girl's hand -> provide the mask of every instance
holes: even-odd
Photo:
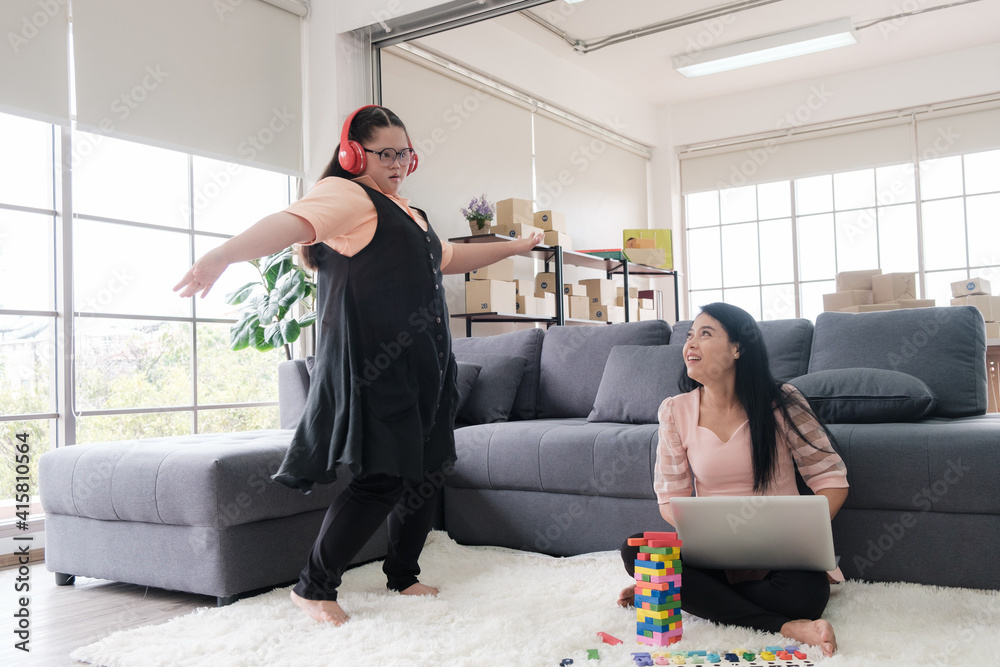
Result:
[[[191,297],[202,291],[201,298],[205,298],[219,277],[229,265],[220,249],[216,248],[210,251],[200,258],[186,273],[180,282],[172,290],[176,292],[183,287],[180,297]]]
[[[518,254],[532,250],[536,246],[542,243],[544,239],[544,232],[538,231],[525,238],[519,237],[514,243],[517,247],[513,254]]]

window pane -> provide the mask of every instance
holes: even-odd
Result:
[[[790,181],[781,181],[773,183],[757,185],[758,211],[758,219],[763,220],[775,218],[783,218],[791,216]]]
[[[967,266],[965,226],[963,200],[958,198],[925,203],[922,205],[924,264],[926,270],[947,269]]]
[[[762,314],[761,319],[766,320],[786,319],[795,317],[795,289],[792,283],[781,285],[765,286],[761,288]]]
[[[188,158],[185,154],[140,144],[82,132],[75,132],[73,141],[74,187],[74,207],[77,213],[147,223],[188,228]]]
[[[966,194],[974,194],[1000,191],[1000,150],[990,151],[965,155],[964,160],[965,190]]]
[[[53,360],[55,356],[54,319],[46,317],[0,316],[0,414],[10,415],[46,413],[55,411]]]
[[[687,195],[685,199],[686,217],[687,228],[699,227],[719,224],[719,197],[717,191],[712,191]]]
[[[756,320],[761,320],[760,288],[755,286],[733,289],[724,289],[724,295],[726,303],[739,307],[747,311]]]
[[[801,317],[815,321],[819,313],[823,312],[823,294],[835,292],[836,286],[834,279],[829,281],[805,283],[800,283],[800,309]]]
[[[0,161],[0,203],[46,209],[54,209],[53,177],[53,125],[0,113],[0,143],[3,147],[3,157]]]
[[[27,438],[23,441],[29,448],[30,461],[28,467],[29,486],[32,496],[38,496],[38,462],[42,455],[52,449],[53,420],[28,420],[24,421],[0,422],[0,451],[3,457],[4,465],[0,465],[0,499],[14,499],[17,481],[15,478],[25,472],[17,468],[14,457],[15,453],[14,446],[23,442],[16,438],[18,434],[27,434]]]
[[[902,204],[878,208],[879,249],[879,266],[884,273],[903,272],[916,272],[918,268],[918,254],[916,208],[916,204]]]
[[[229,348],[230,325],[220,324],[198,324],[198,405],[225,403],[278,401],[278,365],[287,358],[282,348],[263,353],[253,349],[233,351]],[[200,424],[203,415],[199,415]]]
[[[857,171],[834,174],[834,189],[836,210],[845,210],[875,206],[875,175],[873,169],[866,169]]]
[[[721,287],[722,282],[720,244],[720,233],[719,228],[706,228],[708,229],[689,230],[688,235],[689,257],[689,287],[694,290],[701,289],[709,289]]]
[[[925,200],[956,196],[963,194],[962,156],[919,161],[920,175],[921,197]]]
[[[196,315],[200,318],[216,318],[239,319],[240,306],[227,305],[226,300],[227,295],[251,281],[260,281],[260,273],[248,262],[239,262],[228,267],[212,288],[207,297],[203,299],[199,295],[193,299]],[[200,258],[210,250],[222,244],[226,240],[221,238],[196,236],[195,241],[195,257]],[[175,285],[185,269],[174,281]],[[171,293],[175,298],[177,293]]]
[[[806,281],[832,278],[836,272],[834,248],[833,214],[798,217],[797,221],[799,254],[799,270],[800,280]]]
[[[969,255],[969,266],[985,266],[1000,264],[1000,194],[967,197],[966,203]],[[993,293],[998,293],[995,287]]]
[[[915,188],[914,167],[910,162],[906,164],[884,167],[876,169],[877,198],[880,205],[889,205],[915,201]]]
[[[690,309],[692,320],[700,311],[701,307],[710,303],[723,302],[723,295],[722,290],[703,290],[690,292]]]
[[[195,229],[231,234],[238,234],[266,215],[288,207],[288,177],[282,174],[199,157],[193,157],[193,204]]]
[[[935,300],[937,306],[949,306],[952,298],[951,283],[959,281],[965,280],[969,277],[967,269],[938,272],[929,272],[925,273],[925,298]]]
[[[728,188],[720,191],[720,198],[721,220],[723,224],[727,224],[755,220],[757,215],[756,189],[754,185],[737,188]]]
[[[791,281],[794,277],[794,273],[791,220],[785,219],[760,222],[759,227],[761,269],[761,282],[765,284]]]
[[[198,433],[227,433],[280,428],[278,406],[273,407],[265,407],[234,409],[208,410],[199,411],[198,422]]]
[[[76,320],[76,406],[78,410],[160,407],[190,405],[192,401],[192,375],[191,324],[83,317]]]
[[[832,179],[830,175],[819,176],[795,180],[796,211],[798,215],[804,215],[833,211]]]
[[[757,231],[756,223],[722,227],[722,251],[723,285],[728,288],[733,287],[759,284],[760,276]]]
[[[875,209],[863,209],[836,214],[837,262],[837,271],[851,271],[878,268],[878,238]]]
[[[54,229],[54,216],[29,213],[0,209],[0,285],[5,286],[0,293],[0,308],[23,310],[55,310]]]
[[[190,300],[181,298],[172,290],[190,266],[189,239],[185,234],[79,219],[76,225],[74,267],[76,308],[78,312],[136,314],[162,316],[191,316]]]
[[[185,435],[189,435],[193,432],[192,423],[192,412],[151,413],[99,416],[87,416],[77,419],[77,440],[79,444]]]

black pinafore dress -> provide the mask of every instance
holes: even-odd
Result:
[[[383,474],[419,481],[428,472],[455,460],[454,423],[458,394],[441,270],[441,242],[429,224],[426,233],[399,206],[377,190],[361,185],[374,204],[379,219],[372,242],[352,257],[343,256],[324,244],[317,244],[318,348],[305,409],[285,458],[274,479],[287,486],[308,492],[313,485],[334,482],[338,465],[346,465],[356,477]]]

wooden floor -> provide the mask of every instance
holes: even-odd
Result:
[[[159,624],[203,606],[215,606],[216,598],[102,580],[78,577],[74,586],[57,587],[53,574],[47,571],[43,563],[30,566],[31,653],[27,654],[12,649],[13,620],[8,614],[0,627],[4,645],[0,649],[0,664],[36,667],[82,667],[83,663],[76,662],[68,656],[76,648],[92,643],[116,631],[141,626]],[[0,588],[6,601],[14,597],[16,569],[0,569]],[[14,662],[6,661],[13,654]],[[12,608],[5,602],[4,609]]]

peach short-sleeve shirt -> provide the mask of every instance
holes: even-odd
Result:
[[[381,192],[374,180],[367,175],[352,180],[336,177],[329,177],[321,180],[301,199],[284,210],[301,218],[311,225],[314,231],[314,240],[301,245],[308,245],[324,242],[340,255],[351,257],[367,246],[374,236],[378,220],[376,208],[361,184]],[[408,199],[390,195],[385,195],[396,204],[423,230],[427,230],[427,223],[420,214],[410,207]],[[453,251],[451,244],[441,239],[442,251],[441,269],[450,262]]]

